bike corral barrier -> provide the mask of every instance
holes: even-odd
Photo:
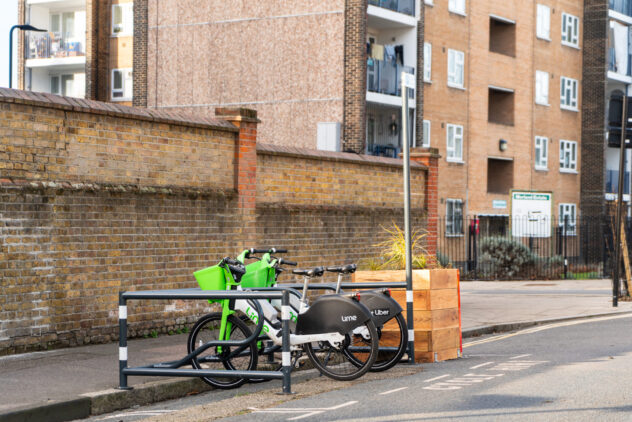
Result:
[[[219,346],[244,347],[258,338],[263,327],[264,318],[260,318],[254,331],[250,337],[240,341],[222,340],[208,342],[180,360],[161,363],[138,367],[128,367],[127,330],[127,300],[183,300],[236,299],[251,300],[259,315],[263,315],[261,307],[257,300],[281,300],[283,309],[289,309],[289,289],[265,291],[250,291],[230,290],[212,291],[197,289],[174,289],[168,290],[128,291],[119,293],[119,389],[126,390],[132,389],[127,384],[127,376],[158,376],[181,377],[216,377],[258,379],[281,379],[283,383],[282,390],[283,394],[291,394],[291,372],[289,312],[282,312],[282,365],[280,371],[213,370],[199,369],[178,369],[184,366],[190,364],[192,359],[211,347]]]

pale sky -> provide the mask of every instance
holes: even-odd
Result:
[[[17,23],[17,10],[18,0],[0,0],[0,87],[8,87],[9,34],[10,28]],[[16,72],[16,66],[17,56],[16,52],[17,46],[17,39],[19,30],[15,30],[13,36],[14,40],[13,53],[13,63],[14,67],[13,71],[14,81],[13,85],[15,88]]]

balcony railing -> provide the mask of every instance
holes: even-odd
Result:
[[[60,58],[68,57],[85,56],[85,43],[75,39],[65,39],[50,33],[27,33],[26,38],[26,58],[31,59]]]
[[[619,171],[617,170],[606,170],[606,193],[618,193]],[[625,171],[624,176],[624,185],[623,194],[630,194],[630,173]]]
[[[367,62],[367,90],[371,92],[379,93],[388,95],[401,96],[401,73],[404,71],[408,73],[414,74],[414,68],[409,66],[404,66],[399,64],[394,61],[390,60],[383,61],[370,58]],[[414,99],[414,92],[410,92],[409,97]]]
[[[609,7],[610,9],[628,16],[632,16],[632,1],[628,0],[609,0]]]
[[[412,16],[415,16],[415,0],[369,0],[368,4],[384,8],[405,14]]]

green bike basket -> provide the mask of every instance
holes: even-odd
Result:
[[[194,272],[194,275],[199,285],[202,290],[226,290],[226,278],[225,273],[223,268],[218,265],[210,267]]]
[[[274,268],[270,266],[265,260],[260,260],[247,265],[246,268],[246,274],[242,276],[241,285],[245,288],[254,288],[271,287],[275,283],[274,274]]]

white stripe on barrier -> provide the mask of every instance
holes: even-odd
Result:
[[[127,306],[125,305],[121,306],[119,306],[119,319],[127,319]]]
[[[410,329],[408,331],[408,338],[409,342],[415,341],[414,340],[414,330]]]
[[[289,352],[282,352],[282,366],[288,367],[286,366],[291,366],[291,353]]]
[[[409,290],[407,290],[406,293],[406,302],[411,303],[413,302],[413,291]]]
[[[127,347],[119,347],[119,360],[122,361],[127,361],[128,358]]]
[[[290,313],[291,307],[289,306],[282,306],[282,320],[290,320]]]

